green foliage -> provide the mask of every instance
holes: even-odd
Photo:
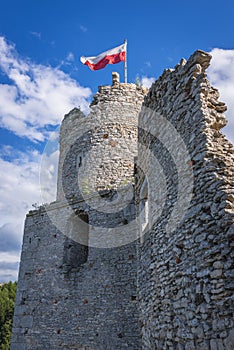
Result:
[[[4,284],[0,285],[0,350],[9,350],[10,348],[10,344],[11,332],[13,317],[15,300],[17,284],[16,282],[12,283],[13,282],[9,282]]]

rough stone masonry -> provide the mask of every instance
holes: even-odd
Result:
[[[234,350],[233,305],[233,294],[234,180],[233,147],[219,130],[227,124],[223,113],[226,109],[225,104],[219,101],[218,91],[209,84],[205,72],[212,56],[202,51],[196,51],[187,61],[183,60],[173,69],[166,69],[148,92],[135,84],[119,84],[118,76],[114,75],[112,86],[101,86],[92,103],[90,115],[86,117],[76,108],[65,117],[61,125],[57,201],[28,213],[26,218],[12,335],[11,350],[48,349],[84,349],[89,350],[122,349]]]
[[[209,64],[211,56],[205,52],[197,51],[187,61],[183,60],[172,70],[165,70],[163,74],[152,86],[144,101],[142,111],[139,117],[139,177],[137,187],[139,205],[144,199],[141,190],[142,186],[147,186],[148,216],[149,228],[142,237],[138,249],[138,290],[142,349],[162,349],[209,350],[234,349],[233,308],[233,250],[234,178],[233,147],[219,130],[227,124],[223,114],[226,109],[226,105],[218,100],[219,92],[208,83],[205,71]]]

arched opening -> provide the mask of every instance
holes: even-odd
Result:
[[[68,223],[67,228],[67,236],[64,245],[64,263],[68,271],[75,269],[79,269],[82,265],[86,263],[88,258],[89,232],[89,224],[88,226],[89,219],[87,214],[83,212],[79,212],[72,215]]]
[[[148,191],[148,183],[147,178],[145,178],[142,184],[140,191],[140,195],[139,212],[139,223],[140,239],[141,244],[143,241],[144,234],[146,233],[149,228],[149,210]]]

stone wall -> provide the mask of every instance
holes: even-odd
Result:
[[[64,260],[65,243],[67,239],[51,222],[47,211],[33,212],[27,216],[22,253],[15,311],[11,349],[19,350],[28,349],[47,350],[70,349],[137,349],[139,340],[138,335],[138,317],[136,305],[136,254],[134,246],[130,245],[109,249],[93,248],[89,246],[89,253],[86,262],[80,265],[68,267]],[[54,207],[58,215],[63,215],[63,210]]]
[[[145,99],[139,118],[139,147],[137,195],[139,219],[143,201],[142,188],[147,182],[148,190],[148,226],[144,231],[140,229],[141,242],[138,247],[138,287],[142,349],[215,350],[234,349],[233,307],[233,254],[234,178],[233,147],[219,130],[227,124],[223,113],[227,108],[219,99],[218,91],[209,84],[205,71],[209,64],[211,56],[205,52],[197,51],[187,61],[183,60],[173,69],[165,70],[161,77],[154,83]]]
[[[26,219],[13,328],[11,350],[36,350],[81,349],[92,350],[115,349],[138,349],[139,344],[138,312],[136,307],[137,291],[136,245],[134,241],[136,236],[135,209],[132,183],[133,179],[134,159],[137,149],[137,116],[141,106],[145,90],[132,84],[120,84],[116,79],[112,86],[100,87],[92,102],[90,115],[86,117],[76,108],[64,117],[60,133],[60,152],[57,201],[39,210],[29,213]],[[126,231],[129,222],[132,229]]]
[[[145,97],[146,90],[132,84],[120,84],[117,75],[113,76],[113,86],[102,86],[94,97],[89,116],[84,116],[77,108],[66,115],[61,125],[57,201],[30,213],[26,218],[13,327],[11,350],[105,349],[212,350],[232,350],[234,342],[233,317],[233,245],[234,183],[233,148],[219,130],[227,123],[223,113],[227,108],[219,99],[218,91],[209,85],[205,72],[211,58],[206,52],[196,51],[187,62],[183,60],[173,69],[167,69],[153,85]]]

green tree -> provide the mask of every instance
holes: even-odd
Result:
[[[10,348],[10,342],[12,325],[14,310],[16,292],[17,284],[16,282],[12,283],[10,280],[10,282],[0,285],[0,350],[9,350]]]

